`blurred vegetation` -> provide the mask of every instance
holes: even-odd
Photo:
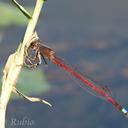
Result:
[[[43,72],[39,69],[30,70],[26,69],[25,70],[24,68],[20,74],[19,79],[17,84],[17,88],[22,92],[25,94],[29,95],[32,94],[37,94],[48,91],[50,89],[50,85],[49,85]]]
[[[13,5],[1,2],[0,3],[0,9],[2,13],[0,13],[0,18],[1,16],[0,23],[0,27],[3,28],[8,26],[14,24],[22,26],[26,24],[27,22],[27,20],[23,14],[14,6]],[[29,7],[26,7],[27,10],[31,13],[33,9]]]
[[[39,69],[30,70],[28,69],[23,69],[21,73],[20,74],[18,82],[16,86],[17,86],[17,89],[26,95],[31,95],[35,94],[34,95],[47,92],[50,88],[50,84],[48,84],[48,83],[45,76],[41,70]],[[14,94],[13,93],[13,97],[14,99],[20,97],[18,96]],[[1,80],[0,82],[0,84],[1,82],[0,87],[2,84]]]

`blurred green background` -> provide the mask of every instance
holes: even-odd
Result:
[[[125,107],[128,107],[127,99],[128,95],[127,91],[128,77],[128,63],[127,59],[128,49],[128,16],[127,14],[128,10],[127,6],[128,2],[124,0],[76,0],[51,0],[53,1],[48,0],[44,6],[37,26],[37,30],[41,39],[42,40],[56,51],[57,55],[63,58],[81,72],[87,75],[98,82],[108,86],[112,90],[114,98]],[[20,76],[17,87],[23,92],[28,95],[35,96],[48,100],[54,107],[50,109],[47,105],[43,105],[39,103],[32,103],[28,102],[23,99],[17,99],[11,100],[8,107],[6,124],[8,128],[38,128],[42,127],[53,128],[105,128],[127,128],[127,119],[120,113],[113,108],[113,106],[104,101],[94,97],[84,91],[80,88],[76,86],[74,81],[67,76],[62,70],[48,62],[48,66],[46,69],[43,64],[36,70],[30,70],[25,67]],[[7,59],[9,55],[16,50],[23,37],[26,27],[27,21],[23,15],[15,7],[10,0],[1,0],[0,5],[0,65],[2,70]],[[19,2],[25,6],[31,11],[34,6],[35,0],[19,0]],[[25,120],[28,124],[23,123]],[[21,124],[17,123],[21,121]],[[1,78],[2,76],[2,71],[1,72]]]

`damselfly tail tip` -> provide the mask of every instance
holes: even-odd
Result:
[[[127,117],[128,119],[128,111],[126,109],[122,108],[122,111],[126,118]]]

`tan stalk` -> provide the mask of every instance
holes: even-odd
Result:
[[[23,41],[20,45],[18,49],[15,53],[11,54],[8,59],[4,69],[3,72],[2,88],[0,98],[0,128],[5,128],[5,117],[7,105],[9,100],[14,87],[15,87],[18,79],[18,77],[21,71],[22,67],[23,66],[26,53],[25,53],[27,49],[31,42],[31,37],[35,28],[39,15],[42,7],[44,3],[44,0],[37,0],[36,4],[32,18],[32,19],[29,20],[29,24],[28,24],[27,28]]]

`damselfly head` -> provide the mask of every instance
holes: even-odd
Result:
[[[31,43],[30,48],[35,51],[39,48],[38,47],[39,41],[35,41]]]

